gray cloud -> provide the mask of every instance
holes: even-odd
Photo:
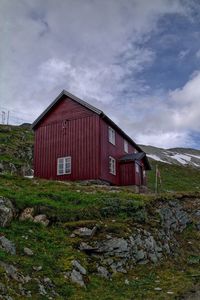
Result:
[[[157,20],[166,14],[177,14],[190,18],[190,5],[181,1],[159,0],[150,1],[142,0],[111,0],[107,1],[75,0],[48,0],[44,1],[14,0],[10,1],[0,0],[0,24],[2,40],[0,47],[0,106],[22,112],[23,118],[32,121],[53,100],[62,89],[66,89],[104,110],[126,131],[139,142],[147,143],[152,135],[151,143],[157,144],[159,134],[159,145],[169,146],[172,140],[174,145],[187,141],[188,130],[193,128],[193,120],[198,125],[198,115],[189,117],[187,126],[183,126],[181,122],[188,104],[186,100],[180,105],[180,98],[187,93],[188,86],[179,89],[166,94],[159,91],[154,91],[143,81],[138,79],[138,74],[149,68],[156,58],[156,50],[137,46],[147,40],[157,28]],[[192,99],[190,103],[193,108],[194,106]],[[173,139],[170,136],[174,132]]]

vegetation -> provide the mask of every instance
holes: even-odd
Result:
[[[200,170],[196,168],[189,167],[176,165],[167,164],[160,162],[156,162],[152,160],[150,161],[152,169],[148,174],[148,186],[151,191],[155,191],[155,172],[156,164],[160,172],[161,177],[160,178],[158,178],[158,192],[162,193],[163,192],[182,192],[195,191],[199,192],[200,190]]]
[[[17,246],[17,255],[11,256],[0,249],[0,260],[14,264],[22,274],[34,277],[42,278],[49,277],[56,287],[56,291],[61,295],[57,299],[86,299],[91,300],[95,299],[104,300],[108,300],[117,299],[121,300],[136,299],[173,299],[190,289],[198,282],[200,273],[200,264],[198,258],[200,249],[199,236],[195,230],[191,227],[184,231],[184,237],[180,241],[182,246],[177,256],[163,260],[161,263],[155,265],[151,264],[145,265],[135,265],[134,269],[126,274],[117,274],[113,276],[112,280],[105,280],[94,274],[90,271],[90,279],[86,289],[76,286],[63,276],[71,267],[71,260],[78,259],[87,269],[87,258],[85,254],[75,250],[78,239],[69,238],[73,227],[79,225],[74,223],[72,227],[64,225],[56,226],[53,225],[47,228],[41,225],[29,222],[25,222],[14,221],[9,228],[1,228],[1,234],[5,234],[7,238],[15,242]],[[37,296],[38,290],[36,283],[32,282],[28,282],[25,287],[32,292],[34,299],[49,299],[44,296]],[[12,280],[12,287],[9,292],[9,295],[15,297],[14,299],[23,299],[23,296],[17,297],[14,292],[18,288],[16,283]],[[34,255],[29,257],[24,255],[23,248],[28,247],[33,250]],[[3,275],[0,268],[0,281],[5,284]],[[107,224],[111,224],[112,220],[106,219]],[[42,267],[41,271],[37,271],[35,267]],[[156,291],[157,286],[162,290]],[[171,292],[174,294],[167,294]]]
[[[22,166],[23,165],[28,163],[32,166],[32,162],[33,140],[33,133],[30,129],[30,127],[25,126],[25,127],[5,125],[0,125],[0,162],[6,162],[14,164],[17,168]]]
[[[16,218],[8,228],[1,228],[0,235],[4,235],[10,240],[14,242],[17,248],[17,255],[11,255],[0,249],[0,260],[14,265],[24,276],[28,275],[33,278],[50,278],[60,296],[54,298],[59,300],[65,299],[110,300],[115,299],[120,300],[143,299],[175,299],[199,283],[200,273],[200,239],[199,234],[191,224],[177,239],[181,246],[177,253],[174,257],[166,257],[157,264],[137,265],[126,274],[116,273],[110,281],[99,277],[90,269],[90,274],[86,288],[82,288],[70,282],[64,275],[71,267],[72,259],[78,259],[84,267],[89,268],[88,259],[85,253],[77,250],[77,245],[80,241],[79,237],[71,238],[70,236],[74,229],[86,226],[90,228],[97,224],[102,236],[112,234],[116,236],[124,237],[137,225],[150,226],[155,229],[159,222],[159,218],[155,213],[157,201],[166,201],[180,198],[198,196],[200,189],[200,172],[197,170],[179,166],[157,163],[162,177],[162,185],[159,184],[159,195],[150,194],[146,195],[133,194],[132,190],[128,188],[103,187],[78,183],[59,182],[36,179],[30,179],[4,173],[0,175],[0,196],[6,197],[12,200],[17,210],[17,216],[25,207],[34,207],[37,213],[45,213],[50,220],[50,226],[46,227],[32,222],[20,221]],[[26,159],[16,153],[24,147],[24,143],[31,147],[33,143],[32,132],[26,128],[0,126],[1,155],[0,161],[6,161],[22,165]],[[26,289],[31,290],[33,299],[49,299],[45,296],[38,296],[38,287],[37,282],[31,281],[25,284]],[[19,284],[13,280],[8,293],[14,299],[28,299],[15,293],[19,288]],[[149,190],[154,192],[155,170],[155,163],[152,161],[153,171],[148,173]],[[34,256],[28,256],[23,253],[24,246],[32,249]],[[0,266],[0,283],[7,284],[2,270]],[[154,216],[150,218],[152,210]],[[41,266],[40,271],[36,269]]]

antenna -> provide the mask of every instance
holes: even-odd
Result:
[[[5,120],[6,116],[5,111],[2,111],[2,124],[5,124]]]

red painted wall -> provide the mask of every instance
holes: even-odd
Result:
[[[135,163],[133,162],[129,162],[127,163],[121,163],[120,166],[120,185],[125,185],[123,186],[130,185],[134,185],[135,183]]]
[[[72,180],[97,179],[99,174],[99,117],[85,108],[71,100],[66,99],[68,101],[63,100],[44,118],[35,132],[34,166],[35,170],[35,176],[38,177],[50,179],[65,180]],[[72,172],[68,175],[57,175],[57,157],[72,156]]]
[[[100,119],[100,146],[101,144],[100,151],[100,168],[101,172],[100,175],[101,179],[111,182],[113,184],[120,185],[119,167],[120,169],[119,162],[116,163],[116,175],[110,174],[109,171],[109,156],[111,156],[117,160],[121,158],[123,155],[127,154],[124,150],[124,138],[119,134],[115,131],[115,145],[111,144],[108,139],[108,130],[109,124],[108,124],[102,119]],[[128,145],[128,149],[129,153],[130,153],[134,152],[134,148],[129,142]]]
[[[124,138],[115,130],[115,145],[111,144],[108,139],[108,132],[109,124],[91,111],[67,97],[63,95],[63,99],[41,120],[35,130],[34,161],[35,176],[48,179],[67,180],[101,179],[109,182],[115,185],[141,185],[141,177],[135,173],[135,163],[121,164],[117,161],[127,153],[124,150]],[[57,157],[71,156],[72,160],[72,170],[71,174],[65,175],[57,175]],[[116,175],[109,174],[109,155],[116,159]],[[134,152],[134,148],[128,141],[128,153]]]

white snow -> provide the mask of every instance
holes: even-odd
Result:
[[[200,156],[191,154],[187,154],[190,155],[192,157],[199,159],[200,159]]]
[[[168,162],[163,160],[158,156],[154,154],[147,154],[147,156],[157,161],[160,161],[165,163],[172,164]]]
[[[192,164],[197,167],[200,167],[200,165],[193,162]]]
[[[176,153],[175,155],[171,156],[170,157],[174,159],[175,159],[182,164],[189,164],[187,163],[191,161],[191,157],[187,155],[181,154]]]

